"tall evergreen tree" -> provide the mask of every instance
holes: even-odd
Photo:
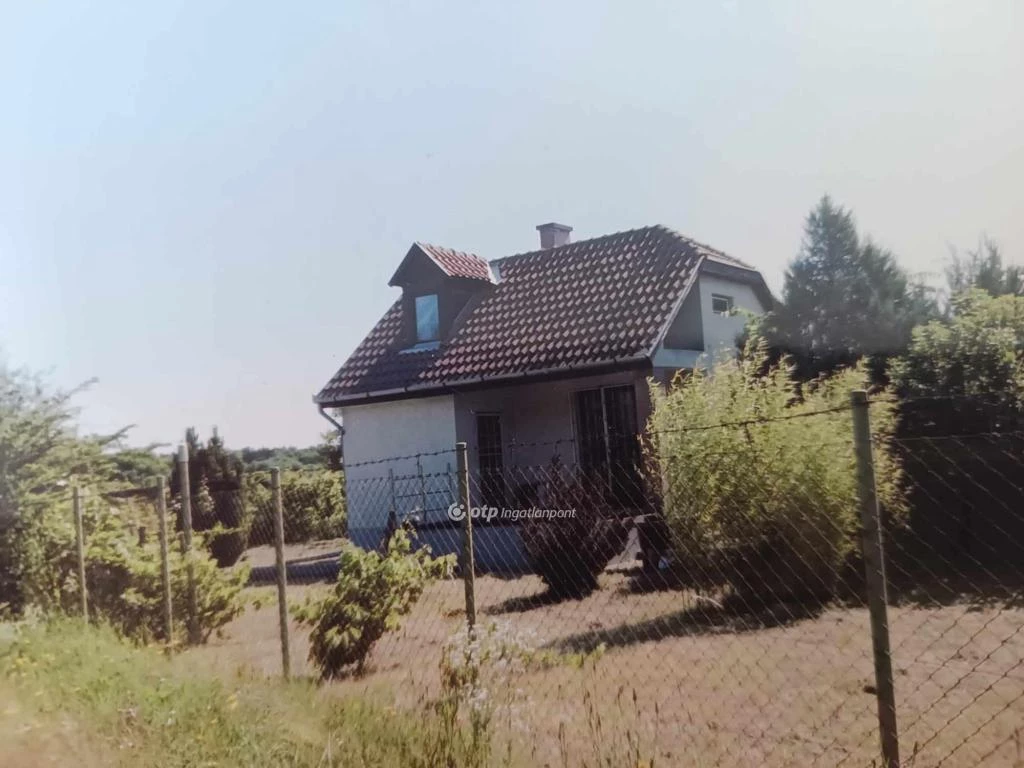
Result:
[[[975,250],[969,251],[962,257],[954,250],[946,270],[946,277],[951,299],[974,288],[983,290],[993,296],[1011,295],[1024,296],[1024,267],[1017,265],[1004,265],[1003,257],[998,244],[989,238],[983,236]]]
[[[861,241],[851,212],[835,203],[826,194],[807,217],[801,250],[786,272],[783,303],[766,318],[764,328],[769,341],[780,351],[789,354],[796,362],[799,376],[804,380],[849,364],[862,357],[870,358],[875,376],[883,376],[886,358],[905,350],[913,326],[934,316],[935,306],[927,289],[912,282],[889,251],[868,240]]]
[[[227,451],[216,429],[205,445],[200,440],[196,431],[190,427],[185,434],[189,457],[189,485],[192,501],[192,521],[194,531],[206,531],[219,527],[225,530],[210,540],[210,550],[220,565],[229,565],[235,562],[244,550],[252,515],[246,508],[242,485],[244,467],[240,457]],[[172,462],[170,489],[172,494],[180,493],[181,479],[176,457]],[[212,504],[202,503],[205,499],[212,499]]]

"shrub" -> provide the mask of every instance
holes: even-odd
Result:
[[[952,302],[953,315],[948,321],[934,321],[915,328],[908,351],[892,364],[892,381],[899,394],[912,399],[925,398],[925,407],[912,402],[904,406],[903,427],[912,429],[936,421],[950,432],[981,427],[990,431],[1013,431],[1024,417],[1024,296],[1002,296],[995,298],[979,289],[955,296]]]
[[[678,378],[667,393],[652,385],[653,413],[649,424],[650,456],[661,473],[665,488],[664,511],[674,556],[697,584],[729,583],[738,593],[778,599],[833,594],[842,562],[853,549],[858,525],[858,500],[848,391],[865,386],[866,374],[861,368],[846,369],[798,388],[787,362],[770,366],[764,342],[753,337],[739,358],[718,362],[708,374],[698,370],[688,377]],[[906,508],[900,483],[901,469],[889,445],[895,419],[892,404],[878,399],[871,407],[878,495],[888,514],[902,516]],[[789,418],[821,411],[805,418]]]
[[[310,638],[310,657],[326,680],[335,677],[354,664],[360,671],[373,646],[385,632],[399,627],[401,617],[408,614],[430,580],[447,576],[452,570],[455,561],[452,556],[432,558],[427,547],[413,551],[407,529],[399,528],[391,538],[386,554],[364,551],[348,543],[342,550],[338,577],[330,593],[319,600],[309,600],[292,611],[297,620],[312,627]]]
[[[347,523],[343,477],[341,473],[327,470],[315,471],[282,472],[281,485],[285,541],[289,543],[338,538],[345,535]],[[251,508],[255,511],[249,539],[250,545],[265,544],[273,542],[274,520],[274,509],[267,476],[261,476],[258,480],[246,481],[247,500],[251,495]]]
[[[141,546],[129,538],[120,526],[107,522],[89,535],[86,553],[86,578],[92,615],[110,623],[126,637],[142,643],[164,637],[163,598],[159,545],[156,541]],[[189,616],[188,585],[190,561],[196,596],[196,622],[202,642],[242,612],[244,606],[241,593],[248,579],[249,568],[222,569],[203,550],[201,536],[187,560],[178,546],[169,546],[169,565],[171,580],[173,631],[177,638],[185,637]]]
[[[546,473],[548,481],[542,489],[542,506],[554,510],[573,510],[573,516],[552,518],[526,518],[521,525],[520,534],[533,569],[541,578],[554,597],[580,597],[591,593],[598,585],[597,577],[611,559],[624,548],[628,534],[628,524],[617,517],[602,484],[587,478],[571,477],[556,459]]]
[[[138,509],[112,507],[94,494],[86,494],[83,503],[83,525],[86,541],[86,579],[91,617],[109,623],[125,636],[143,643],[163,636],[163,609],[159,546],[154,536],[144,546],[138,543],[136,528]],[[17,550],[21,567],[22,588],[30,603],[47,613],[78,613],[80,602],[75,534],[71,516],[63,506],[40,510],[31,518],[23,520],[17,531]],[[248,578],[248,569],[222,570],[203,550],[202,538],[198,536],[192,558],[198,609],[198,622],[203,640],[241,612],[241,592]],[[176,633],[183,636],[186,619],[187,567],[179,547],[169,547],[172,588],[172,602]]]

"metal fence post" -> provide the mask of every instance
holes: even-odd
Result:
[[[886,768],[899,768],[898,736],[887,610],[887,598],[885,568],[879,510],[876,490],[867,393],[863,390],[855,390],[850,393],[853,418],[854,440],[862,537],[862,554],[864,562],[873,647],[879,728],[882,756]]]
[[[461,567],[465,589],[466,612],[468,627],[472,630],[476,622],[475,589],[475,560],[473,548],[472,519],[470,500],[469,480],[467,454],[467,444],[459,441],[455,446],[457,462],[459,501],[463,513],[462,538],[462,552]]]
[[[282,660],[283,675],[286,680],[290,677],[290,661],[288,617],[286,590],[287,578],[284,551],[284,535],[283,502],[279,468],[271,468],[271,487],[273,492],[276,576],[278,597],[279,626]]]
[[[163,598],[163,617],[165,637],[169,649],[173,643],[173,624],[172,591],[169,557],[169,545],[166,512],[166,497],[165,480],[163,476],[159,476],[155,479],[156,493],[156,508],[158,519],[158,523],[161,569],[161,579]]]
[[[89,616],[88,609],[88,594],[86,580],[84,531],[80,489],[76,484],[72,489],[74,523],[75,527],[78,574],[80,593],[80,604],[81,614],[84,620],[88,621]]]
[[[179,448],[178,456],[182,530],[183,554],[185,559],[187,578],[187,620],[188,640],[190,644],[196,645],[200,643],[201,639],[199,627],[197,622],[198,614],[194,567],[192,559],[192,515],[189,470],[189,457],[187,444],[182,444]]]

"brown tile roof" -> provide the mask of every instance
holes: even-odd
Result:
[[[333,405],[404,389],[417,392],[489,380],[516,378],[536,374],[555,374],[603,365],[638,363],[653,354],[703,260],[724,255],[664,227],[653,226],[503,258],[491,263],[501,274],[496,286],[482,290],[463,311],[450,337],[435,350],[403,351],[401,300],[395,303],[315,399],[321,405]],[[730,264],[747,266],[725,257]]]
[[[488,282],[493,282],[488,262],[477,255],[425,243],[418,242],[414,243],[431,258],[448,276],[484,280]]]

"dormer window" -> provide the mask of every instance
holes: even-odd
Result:
[[[719,294],[712,294],[711,299],[712,310],[714,314],[723,315],[730,315],[733,309],[733,299],[731,296]]]
[[[439,340],[439,322],[438,299],[437,294],[430,294],[415,297],[416,343],[431,342]]]

